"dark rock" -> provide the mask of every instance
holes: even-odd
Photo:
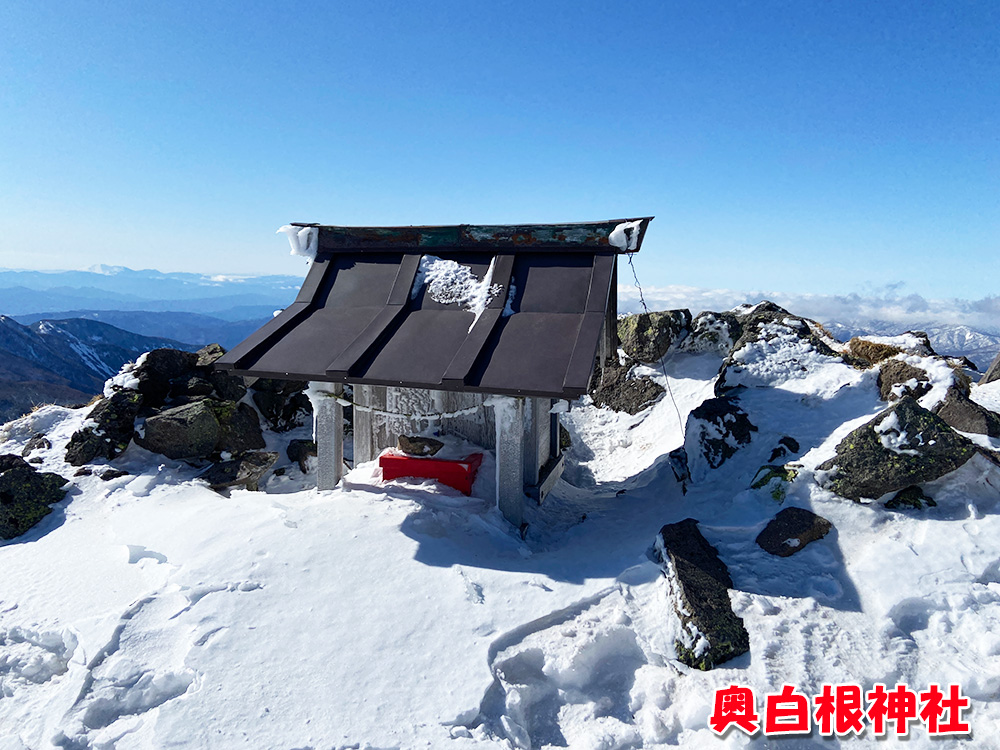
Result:
[[[213,343],[207,345],[195,352],[196,356],[195,366],[200,368],[210,366],[227,352],[222,346],[217,343]]]
[[[686,449],[682,446],[673,450],[668,453],[668,463],[677,482],[681,483],[682,487],[682,494],[686,494],[686,485],[691,479]]]
[[[22,456],[26,457],[35,450],[43,449],[44,450],[50,449],[52,446],[51,442],[43,434],[39,434],[32,437],[28,442],[22,452]]]
[[[175,459],[201,457],[207,457],[213,453],[222,434],[222,428],[210,401],[204,400],[168,409],[146,419],[143,436],[135,441],[148,450]]]
[[[398,448],[404,453],[415,456],[433,456],[444,447],[444,443],[438,440],[431,438],[419,436],[410,436],[400,435],[398,438]]]
[[[104,481],[108,481],[128,475],[130,473],[121,469],[108,468],[98,473],[99,478]]]
[[[244,486],[250,490],[256,491],[260,480],[276,461],[279,454],[272,452],[249,452],[236,459],[224,461],[213,465],[198,477],[204,480],[215,490],[238,486]]]
[[[978,368],[974,362],[965,356],[959,356],[955,357],[948,357],[947,360],[949,364],[956,368],[966,369],[978,372]]]
[[[117,390],[110,398],[102,398],[89,413],[88,420],[95,422],[97,426],[87,426],[78,431],[71,437],[66,450],[66,461],[72,465],[79,466],[92,461],[99,457],[111,459],[119,455],[127,448],[134,431],[134,422],[143,403],[143,397],[139,392],[128,389]]]
[[[4,454],[0,456],[0,473],[5,472],[13,468],[31,468],[29,464],[21,457],[14,454]]]
[[[287,431],[303,424],[306,417],[311,414],[311,404],[303,391],[307,386],[306,382],[260,378],[252,385],[253,401],[272,430],[279,432]]]
[[[973,401],[958,388],[948,388],[947,396],[932,410],[950,426],[954,429],[970,433],[982,434],[996,438],[1000,438],[1000,416]]]
[[[734,343],[742,336],[742,327],[735,314],[728,312],[702,312],[691,322],[689,335],[677,346],[680,350],[692,353],[711,353],[725,357],[732,351]]]
[[[33,457],[35,458],[31,458],[27,459],[29,463],[34,464],[40,464],[44,463],[44,459],[41,457]]]
[[[140,365],[135,368],[133,373],[138,380],[138,390],[143,395],[146,405],[155,407],[163,405],[171,392],[173,381],[188,378],[198,362],[198,355],[192,352],[164,348],[148,352]]]
[[[708,470],[717,468],[734,455],[739,448],[750,443],[752,434],[759,429],[750,422],[749,416],[738,404],[734,396],[724,396],[706,400],[689,414],[687,421],[685,445],[691,466],[692,476],[695,481],[704,477]]]
[[[308,469],[308,458],[317,456],[317,446],[315,441],[303,439],[293,439],[289,443],[286,449],[286,454],[290,461],[296,462],[303,473],[306,473]]]
[[[664,526],[658,535],[655,546],[655,555],[667,573],[675,598],[674,605],[683,625],[684,637],[675,643],[678,659],[692,668],[706,670],[749,651],[749,637],[742,620],[732,610],[728,591],[733,585],[727,568],[719,558],[717,550],[706,540],[699,530],[697,520],[689,518],[681,522]]]
[[[93,472],[91,468],[84,466],[79,469],[74,473],[74,477],[91,476]]]
[[[213,384],[206,379],[196,376],[179,379],[172,384],[171,394],[177,396],[206,396],[212,394],[214,390]]]
[[[805,509],[794,507],[790,507],[782,510],[769,522],[756,538],[756,543],[767,552],[773,555],[787,557],[799,551],[811,542],[823,538],[833,526],[828,520]]]
[[[995,381],[1000,380],[1000,353],[998,353],[996,357],[978,382],[979,385],[983,385]]]
[[[800,448],[799,442],[789,436],[784,436],[778,440],[779,444],[773,449],[768,461],[772,464],[779,459],[799,452]]]
[[[245,395],[247,390],[242,377],[231,375],[223,370],[212,370],[207,374],[207,378],[214,388],[216,393],[221,399],[225,400],[240,401]]]
[[[881,401],[889,402],[897,400],[902,396],[910,396],[917,399],[929,392],[931,388],[928,373],[924,370],[899,359],[890,359],[883,362],[880,366],[877,381]]]
[[[209,400],[208,405],[214,412],[221,429],[220,435],[214,451],[234,454],[265,448],[265,443],[256,411],[249,404],[230,401],[219,401]]]
[[[22,465],[11,464],[9,468],[0,472],[0,538],[9,539],[19,536],[29,530],[50,512],[50,505],[60,501],[65,497],[65,492],[62,488],[67,484],[67,480],[57,474],[49,473],[40,473],[26,463],[21,461]]]
[[[885,507],[889,509],[899,509],[904,508],[921,509],[925,507],[934,507],[938,504],[930,497],[917,485],[912,485],[898,492],[893,498],[886,502]]]
[[[659,312],[642,313],[626,316],[618,320],[618,336],[622,348],[628,356],[637,361],[649,364],[657,362],[665,355],[670,347],[688,334],[691,329],[692,316],[688,309],[681,309]]]
[[[827,488],[844,497],[859,501],[863,498],[874,499],[909,486],[934,480],[964,465],[978,450],[973,443],[953,430],[943,419],[920,406],[912,397],[904,396],[892,406],[849,434],[837,447],[835,457],[820,465],[818,471],[832,471],[825,481]]]
[[[629,377],[631,365],[621,365],[615,360],[601,368],[599,364],[592,378],[590,394],[595,405],[635,415],[657,400],[665,392],[663,387],[648,377]]]

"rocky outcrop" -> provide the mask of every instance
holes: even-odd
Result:
[[[1000,438],[1000,416],[971,400],[962,388],[949,388],[946,397],[932,410],[954,429],[964,432],[988,435],[995,438]]]
[[[0,539],[12,539],[26,532],[51,512],[51,505],[62,500],[67,492],[63,488],[68,481],[58,474],[38,472],[20,457],[8,454],[0,456]]]
[[[931,388],[930,377],[925,370],[898,359],[889,359],[882,362],[877,378],[880,400],[888,402],[897,400],[904,395],[917,399],[929,392]]]
[[[592,379],[590,394],[595,405],[634,415],[638,413],[659,399],[664,392],[664,388],[648,377],[630,377],[631,364],[621,365],[615,360],[601,368],[598,366]]]
[[[703,312],[694,318],[690,326],[690,333],[678,346],[679,350],[691,353],[710,353],[725,357],[731,352],[734,344],[742,334],[742,327],[735,314],[728,312]]]
[[[768,523],[755,540],[760,547],[772,555],[787,557],[801,550],[810,543],[826,536],[832,528],[832,524],[826,519],[804,508],[790,507],[782,510]]]
[[[637,361],[649,364],[657,362],[665,355],[672,345],[682,340],[691,330],[692,317],[690,311],[686,309],[643,313],[626,316],[618,320],[618,335],[621,347],[628,356]]]
[[[898,492],[893,498],[886,502],[885,507],[892,510],[905,509],[922,509],[926,507],[934,507],[938,504],[918,486],[913,485]]]
[[[66,450],[66,462],[78,467],[99,458],[113,459],[125,450],[133,436],[134,422],[143,403],[143,396],[137,390],[123,389],[99,400],[88,415],[89,424],[72,435]]]
[[[692,479],[696,482],[706,475],[708,470],[717,468],[734,455],[738,449],[749,444],[757,427],[750,421],[749,416],[739,405],[735,396],[724,396],[706,400],[688,415],[685,433],[685,447],[689,461]]]
[[[260,378],[251,385],[253,401],[271,429],[276,432],[284,432],[302,425],[311,413],[311,406],[305,391],[307,383],[299,381]]]
[[[990,366],[980,379],[979,381],[979,385],[984,385],[988,383],[1000,380],[1000,354],[999,352]]]
[[[663,566],[670,584],[676,612],[682,623],[684,635],[674,643],[678,659],[690,667],[706,670],[749,651],[749,637],[742,620],[733,612],[728,591],[733,585],[728,569],[719,558],[717,550],[703,537],[694,518],[663,526],[654,545],[654,556]]]
[[[856,501],[878,498],[888,493],[936,479],[964,465],[978,450],[973,443],[957,433],[940,417],[923,408],[912,397],[904,396],[894,405],[851,433],[837,446],[835,457],[820,465],[818,472],[829,472],[821,479],[825,487],[842,496]]]

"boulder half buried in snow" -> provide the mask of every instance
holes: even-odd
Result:
[[[246,453],[239,458],[216,463],[198,477],[208,483],[211,488],[218,491],[227,488],[241,486],[253,491],[258,490],[259,481],[277,460],[278,453],[261,451]]]
[[[691,478],[694,482],[703,479],[711,469],[717,468],[734,455],[738,449],[750,443],[752,435],[758,428],[750,422],[749,416],[738,404],[735,396],[730,395],[706,400],[689,414],[686,426],[685,448],[687,453]]]
[[[27,531],[52,511],[50,505],[62,500],[66,492],[63,488],[68,481],[56,473],[39,473],[21,458],[13,455],[2,455],[0,459],[0,538],[9,539],[19,536]]]
[[[676,610],[683,626],[684,634],[675,644],[678,658],[681,662],[697,669],[708,670],[719,664],[749,651],[749,637],[742,620],[733,612],[728,591],[732,586],[732,580],[726,566],[720,559],[717,551],[702,535],[695,519],[689,519],[662,527],[655,543],[655,555],[663,567],[669,582]]]
[[[977,448],[971,441],[955,432],[942,418],[923,408],[912,397],[904,396],[892,406],[849,434],[837,447],[835,456],[818,467],[818,472],[830,472],[820,481],[830,490],[851,500],[874,499],[910,486],[934,480],[962,466],[977,453]]]
[[[653,403],[665,392],[664,388],[649,377],[630,377],[631,365],[620,365],[616,360],[604,367],[596,367],[592,378],[590,394],[596,406],[608,408],[633,415],[637,414]]]
[[[979,385],[983,385],[1000,379],[1000,353],[998,353],[990,366],[979,381]]]
[[[828,520],[806,509],[794,507],[790,507],[782,510],[769,522],[756,538],[756,543],[767,552],[773,555],[787,557],[799,551],[812,542],[822,538],[828,534],[833,525]]]
[[[988,435],[995,438],[1000,438],[1000,416],[970,399],[963,390],[953,387],[948,390],[946,397],[932,410],[954,429],[964,432]]]

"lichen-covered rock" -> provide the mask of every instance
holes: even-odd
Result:
[[[877,382],[881,401],[889,402],[897,400],[903,396],[910,396],[917,399],[929,392],[931,388],[930,377],[927,371],[899,359],[887,359],[880,364]]]
[[[252,407],[245,403],[209,400],[207,404],[213,411],[220,426],[220,435],[213,452],[224,451],[234,455],[242,452],[264,448],[265,444],[258,415]]]
[[[760,547],[772,555],[786,557],[796,553],[810,543],[827,536],[833,525],[826,519],[804,508],[790,507],[782,510],[768,523],[755,540]]]
[[[964,432],[988,435],[995,438],[1000,438],[1000,416],[972,400],[959,388],[949,388],[946,397],[932,410],[954,429]]]
[[[143,396],[136,390],[122,389],[114,392],[111,396],[100,399],[88,415],[88,425],[80,429],[71,437],[66,450],[66,461],[72,465],[79,466],[90,462],[99,457],[111,459],[121,454],[127,447],[133,435],[135,420],[143,403]]]
[[[686,309],[644,313],[625,316],[618,321],[618,336],[622,348],[628,356],[637,361],[649,364],[657,362],[664,356],[672,345],[685,337],[690,331],[692,319],[690,311]]]
[[[199,368],[209,367],[226,353],[225,349],[217,343],[213,343],[207,345],[195,352],[196,357],[195,366]]]
[[[842,496],[853,500],[874,499],[909,486],[934,480],[964,465],[978,450],[973,443],[953,430],[942,418],[923,408],[912,397],[904,396],[892,406],[849,434],[837,447],[835,457],[818,466],[818,472],[830,472],[821,480],[825,487]]]
[[[675,643],[678,659],[692,668],[708,670],[719,664],[749,651],[749,637],[742,620],[733,612],[728,591],[733,585],[727,568],[719,558],[717,550],[703,537],[694,518],[663,526],[654,544],[654,555],[663,566],[670,584],[674,606],[683,626],[684,636]]]
[[[664,392],[664,388],[648,377],[629,377],[631,366],[612,362],[596,370],[591,382],[590,394],[595,405],[634,415],[638,413],[659,399]]]
[[[317,456],[317,446],[315,441],[303,439],[292,439],[289,443],[286,449],[286,454],[289,460],[296,462],[303,473],[308,472],[308,458]]]
[[[238,458],[216,463],[198,477],[207,482],[212,489],[217,490],[239,486],[243,486],[250,490],[255,491],[259,489],[259,481],[277,460],[278,454],[274,452],[248,452]]]
[[[689,414],[686,426],[685,448],[688,456],[692,480],[698,481],[704,478],[708,471],[719,467],[742,447],[750,443],[753,434],[758,428],[750,421],[749,416],[738,404],[735,396],[724,396],[706,400]]]
[[[736,316],[729,312],[702,312],[691,321],[690,332],[678,346],[679,350],[691,353],[709,353],[724,357],[730,353],[734,344],[742,334],[742,327]]]
[[[253,401],[272,430],[279,432],[285,432],[303,424],[311,414],[311,404],[304,392],[308,383],[299,381],[259,378],[251,387]]]
[[[222,434],[222,428],[216,415],[216,411],[209,400],[203,400],[168,409],[146,419],[143,436],[135,441],[148,450],[174,459],[206,457],[213,453]]]
[[[18,457],[9,455],[21,463],[0,459],[0,468],[7,466],[0,471],[0,538],[11,539],[26,532],[51,512],[51,505],[64,499],[65,492],[62,488],[67,484],[67,480],[57,474],[49,473],[40,473]]]

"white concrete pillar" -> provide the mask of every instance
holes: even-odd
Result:
[[[503,516],[516,528],[520,529],[523,523],[524,485],[525,423],[526,412],[524,397],[493,396],[486,403],[494,407],[496,430],[496,496],[498,508]]]
[[[333,490],[342,477],[344,464],[344,449],[343,406],[341,402],[343,390],[342,384],[310,383],[309,394],[313,409],[313,426],[314,440],[317,446],[317,490]]]

